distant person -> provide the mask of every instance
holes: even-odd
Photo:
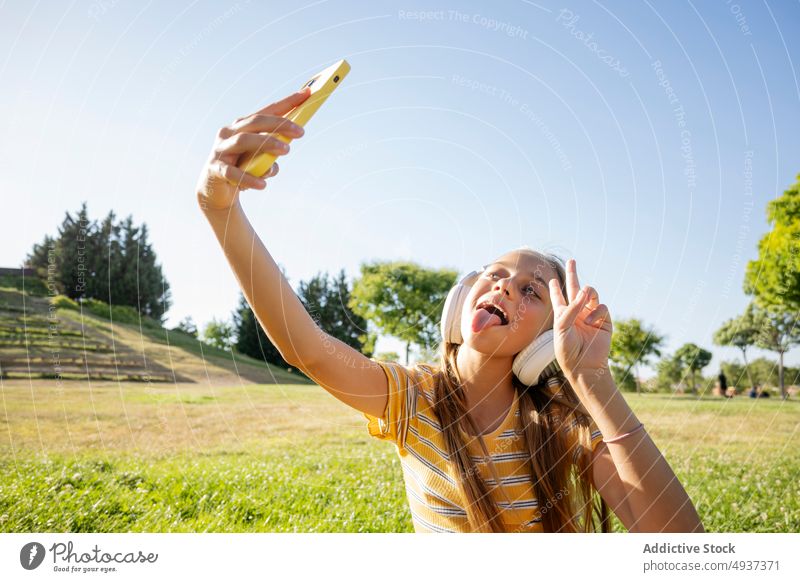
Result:
[[[728,397],[727,390],[728,386],[726,377],[723,371],[721,371],[718,377],[719,383],[719,389],[720,395],[724,397]]]
[[[749,397],[752,398],[757,398],[759,390],[758,389],[758,385],[756,382],[751,388],[749,392]]]

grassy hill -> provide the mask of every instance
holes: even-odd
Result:
[[[54,306],[40,282],[27,280],[25,290],[16,282],[5,277],[0,282],[0,377],[8,379],[19,378],[51,378],[64,380],[135,381],[154,383],[208,383],[212,384],[271,383],[311,383],[302,373],[293,373],[247,356],[210,347],[189,334],[165,329],[155,320],[145,317],[120,317],[131,313],[93,301],[91,311],[81,306],[76,309]]]

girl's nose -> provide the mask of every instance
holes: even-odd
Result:
[[[499,290],[503,293],[507,295],[508,294],[507,289],[507,288],[510,283],[508,279],[507,278],[503,278],[496,282],[494,289]]]

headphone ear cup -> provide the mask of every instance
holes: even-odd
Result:
[[[521,382],[527,386],[531,386],[539,383],[540,379],[555,374],[560,368],[555,357],[554,344],[554,333],[552,329],[542,333],[516,356],[512,365],[512,371]]]
[[[440,325],[442,337],[444,342],[459,344],[463,343],[463,337],[461,333],[461,316],[464,303],[472,285],[479,275],[482,270],[474,270],[466,275],[455,285],[451,288],[445,301]]]

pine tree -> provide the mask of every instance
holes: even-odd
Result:
[[[67,212],[56,237],[45,236],[44,241],[34,246],[26,262],[36,269],[39,276],[54,288],[51,293],[62,293],[73,299],[92,298],[114,305],[126,305],[134,307],[142,314],[163,322],[171,303],[170,288],[156,260],[156,255],[148,239],[147,225],[135,226],[131,215],[119,224],[115,222],[115,215],[112,210],[99,225],[89,219],[85,201],[75,217]]]
[[[92,262],[94,266],[94,275],[90,284],[89,296],[110,303],[111,293],[112,269],[122,258],[119,242],[120,232],[120,226],[114,222],[116,217],[114,211],[110,211],[95,231],[91,244]]]
[[[147,225],[143,224],[139,232],[137,242],[139,273],[139,287],[138,294],[141,312],[163,322],[166,313],[172,304],[170,286],[164,277],[161,266],[156,261],[156,255],[148,239],[148,230]]]
[[[58,282],[60,292],[73,299],[78,299],[87,296],[87,282],[92,276],[89,248],[94,225],[89,219],[85,201],[75,217],[66,211],[65,217],[58,229],[58,236],[56,237],[55,268],[55,278]]]
[[[365,318],[353,312],[349,305],[351,298],[351,291],[346,280],[344,269],[341,269],[338,274],[329,281],[329,275],[320,273],[311,278],[308,282],[300,282],[298,295],[304,306],[319,327],[330,335],[370,357],[374,348],[375,337],[367,331],[367,323]]]
[[[233,315],[233,322],[236,338],[235,348],[239,352],[249,356],[287,369],[291,367],[285,360],[266,334],[256,318],[244,295],[240,292],[239,304]]]
[[[50,277],[50,270],[54,275],[59,267],[55,262],[51,267],[50,260],[56,261],[57,257],[57,243],[56,239],[46,234],[42,243],[35,243],[31,252],[26,259],[26,265],[34,269],[37,275],[45,284],[48,288],[48,294],[55,295],[64,292],[59,279],[57,276]]]

